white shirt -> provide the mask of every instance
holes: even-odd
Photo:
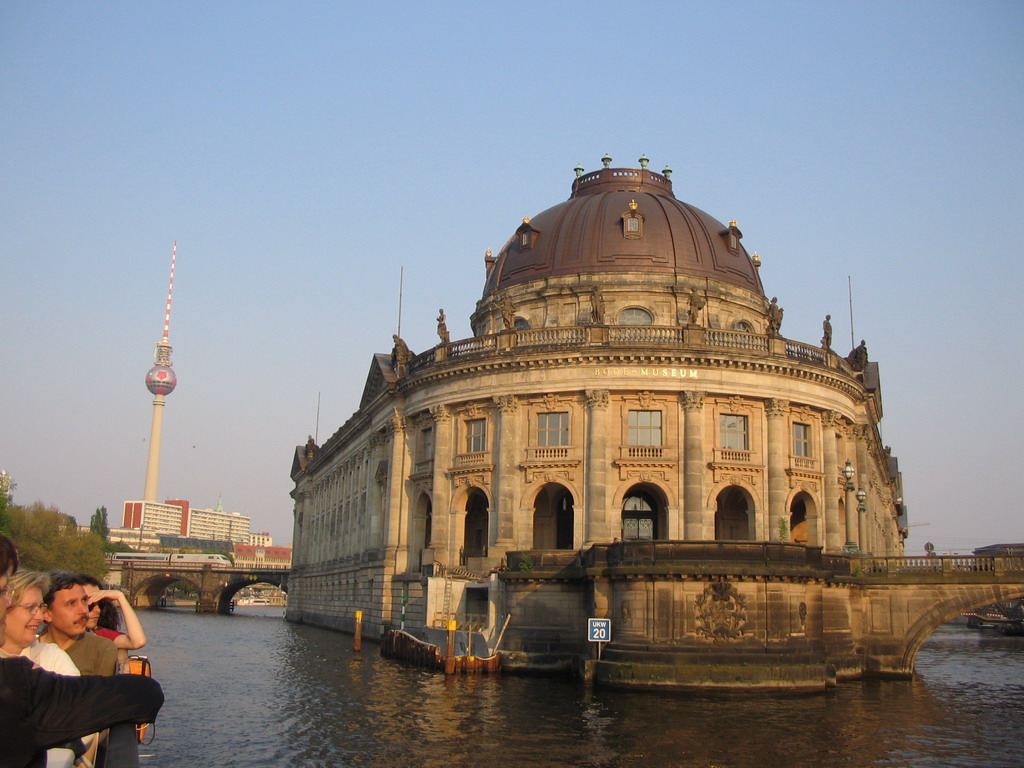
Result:
[[[71,676],[80,676],[80,672],[68,654],[54,643],[43,643],[37,640],[30,645],[23,649],[20,655],[30,659],[45,670],[59,674]]]

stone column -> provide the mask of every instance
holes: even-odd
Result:
[[[518,400],[515,395],[502,395],[493,397],[498,415],[495,432],[495,453],[497,457],[493,474],[494,502],[497,508],[491,511],[491,533],[489,545],[494,545],[501,551],[493,556],[500,556],[515,546],[515,511],[517,507],[517,495],[520,458],[517,451],[521,437]]]
[[[870,474],[871,463],[869,455],[868,443],[871,432],[869,425],[854,425],[853,432],[856,443],[856,465],[857,473],[853,479],[858,489],[862,489],[869,494],[864,503],[866,510],[870,500]],[[872,527],[869,522],[867,511],[861,513],[858,508],[858,520],[859,542],[861,553],[868,554],[874,552],[874,543],[872,533]]]
[[[679,394],[684,412],[683,498],[683,539],[694,541],[707,539],[704,523],[705,514],[704,503],[704,480],[706,463],[704,444],[704,410],[705,392],[689,391]]]
[[[778,399],[771,399],[766,402],[768,452],[767,463],[769,529],[767,538],[772,541],[780,541],[779,530],[780,520],[786,520],[788,526],[788,517],[785,504],[788,488],[786,471],[787,461],[787,442],[786,417],[789,406],[789,401]]]
[[[835,430],[839,417],[835,411],[826,411],[821,414],[822,427],[823,473],[820,524],[818,544],[823,545],[828,552],[839,552],[844,542],[841,540],[838,513],[838,500],[836,494],[836,482],[838,462]]]
[[[597,542],[609,541],[619,533],[611,531],[612,525],[608,518],[608,477],[612,459],[609,453],[611,443],[607,416],[610,401],[609,390],[587,390],[585,394],[586,410],[585,438],[586,452],[583,487],[585,496],[583,505],[585,518],[584,533],[584,546],[589,546]]]
[[[433,549],[437,560],[449,566],[453,564],[450,557],[448,529],[451,500],[451,487],[447,474],[452,455],[451,434],[452,419],[448,408],[441,403],[429,409],[434,421],[434,444],[432,490],[432,530],[431,541],[426,545]]]
[[[405,468],[408,453],[406,449],[406,429],[405,418],[396,409],[386,427],[390,438],[390,444],[387,491],[386,538],[386,545],[389,550],[398,550],[404,553],[407,547],[408,533],[403,527]],[[402,565],[395,564],[400,571],[404,566],[404,556]]]

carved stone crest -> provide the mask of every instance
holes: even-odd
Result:
[[[747,620],[746,601],[733,585],[727,582],[716,582],[708,585],[695,601],[696,633],[711,640],[717,644],[725,641],[738,639],[743,636],[742,629]]]

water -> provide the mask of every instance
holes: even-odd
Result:
[[[143,747],[143,768],[180,768],[184,766],[365,766],[433,768],[578,766],[582,768],[766,768],[977,767],[1024,766],[1024,639],[944,625],[919,652],[917,680],[848,682],[822,695],[791,697],[704,696],[626,692],[590,687],[576,680],[512,676],[446,677],[379,658],[376,644],[365,642],[362,655],[351,652],[352,636],[282,622],[280,609],[240,608],[234,616],[199,615],[186,611],[147,611],[141,615],[151,643],[146,649],[167,696],[152,743]]]

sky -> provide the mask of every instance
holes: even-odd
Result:
[[[522,220],[568,199],[576,165],[595,171],[606,152],[616,167],[635,167],[645,153],[656,171],[670,165],[675,195],[723,221],[737,220],[747,251],[761,254],[764,289],[786,309],[782,335],[816,345],[825,313],[832,314],[836,350],[863,338],[883,377],[883,440],[899,458],[911,526],[906,553],[963,552],[991,543],[1024,542],[1024,518],[1016,509],[1024,364],[1013,346],[1024,270],[1015,240],[1024,229],[1024,4],[1017,2],[520,2],[46,2],[8,0],[0,6],[0,464],[13,478],[15,504],[43,501],[85,522],[99,505],[117,522],[123,500],[143,495],[152,407],[144,382],[163,324],[172,242],[178,242],[170,337],[178,385],[165,406],[158,495],[247,515],[279,545],[291,542],[290,470],[294,449],[312,434],[321,444],[355,412],[374,352],[389,352],[397,330],[415,353],[434,346],[437,309],[444,307],[453,340],[470,337],[469,318],[483,289],[485,250],[498,251]]]

